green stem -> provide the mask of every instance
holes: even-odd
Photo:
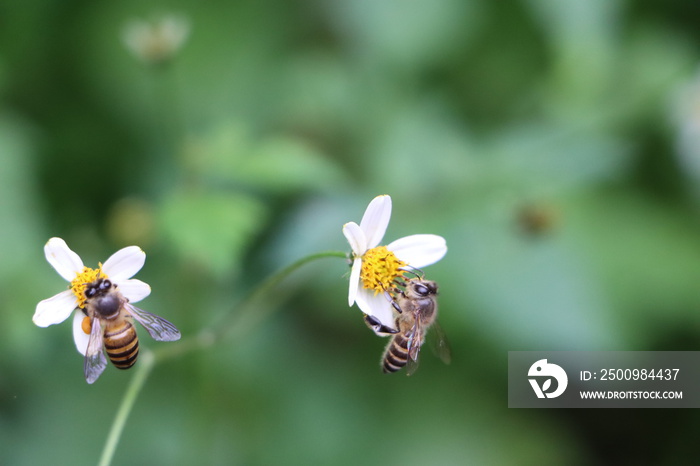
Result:
[[[214,335],[214,341],[244,335],[275,310],[279,308],[278,304],[280,300],[278,294],[273,291],[285,278],[304,265],[319,259],[330,257],[348,258],[346,253],[337,251],[326,251],[307,256],[296,261],[272,275],[258,285],[244,301],[237,306],[238,314],[229,314],[236,320],[229,325],[221,325],[222,331]]]
[[[310,255],[300,259],[270,276],[257,286],[244,301],[234,308],[240,312],[234,315],[235,320],[216,327],[222,330],[204,329],[193,337],[181,341],[176,344],[164,347],[160,350],[144,352],[122,400],[121,404],[114,419],[100,458],[99,466],[107,466],[111,464],[118,443],[130,413],[140,392],[156,363],[163,360],[174,358],[193,351],[209,347],[221,340],[237,335],[246,333],[274,310],[277,306],[269,305],[260,305],[261,298],[269,296],[272,290],[285,278],[299,268],[308,263],[322,258],[333,257],[347,258],[346,253],[337,251],[328,251]]]
[[[118,443],[131,410],[155,363],[155,359],[151,351],[145,351],[140,359],[140,363],[125,393],[110,430],[99,462],[99,466],[108,466],[112,460]]]

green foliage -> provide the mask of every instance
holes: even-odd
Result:
[[[174,194],[165,201],[162,207],[161,219],[164,236],[171,243],[174,250],[180,255],[216,275],[224,274],[231,271],[234,266],[239,267],[244,252],[264,225],[267,218],[267,210],[263,204],[248,196],[226,193],[222,194],[210,193],[183,192]]]
[[[224,124],[209,135],[190,144],[185,155],[185,164],[189,173],[194,173],[210,182],[242,186],[276,194],[283,194],[298,191],[327,190],[340,184],[343,178],[342,174],[332,161],[326,158],[301,137],[279,135],[256,140],[244,126],[239,124]]]
[[[93,387],[85,384],[68,322],[40,330],[30,320],[37,302],[65,289],[41,254],[46,239],[60,235],[92,266],[122,246],[138,244],[147,252],[147,264],[138,276],[153,287],[143,307],[176,323],[195,350],[175,354],[180,343],[158,344],[140,331],[142,349],[173,358],[158,360],[135,404],[113,464],[597,464],[608,458],[610,437],[625,461],[635,463],[687,463],[697,456],[690,437],[696,413],[554,413],[506,410],[506,351],[526,349],[579,350],[697,350],[698,343],[700,256],[698,177],[700,85],[694,72],[700,53],[696,3],[551,0],[500,2],[465,0],[242,2],[6,2],[0,37],[0,311],[5,320],[0,329],[0,384],[0,465],[95,464],[132,373],[108,369]],[[303,256],[326,250],[349,250],[340,230],[346,221],[359,221],[366,204],[377,194],[391,194],[395,209],[386,240],[420,232],[445,236],[449,255],[424,271],[440,284],[440,319],[453,347],[453,364],[446,368],[426,351],[415,377],[383,377],[376,365],[385,343],[366,330],[358,310],[347,308],[347,265],[344,260],[319,262],[293,274],[250,306],[244,300],[265,278]],[[211,343],[205,331],[222,332],[235,324],[235,338]],[[166,28],[150,35],[148,24]]]

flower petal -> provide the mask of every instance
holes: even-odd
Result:
[[[386,248],[394,252],[397,258],[407,263],[412,267],[419,268],[432,264],[440,260],[446,254],[447,250],[445,239],[441,236],[429,234],[419,234],[401,238],[389,244]]]
[[[119,289],[124,296],[131,302],[137,302],[149,296],[151,292],[150,286],[144,282],[137,279],[130,279],[118,283]]]
[[[76,278],[76,274],[82,271],[84,266],[80,257],[73,251],[69,248],[64,240],[57,237],[52,237],[46,244],[44,248],[45,255],[47,260],[62,277],[69,282]]]
[[[116,252],[106,260],[102,267],[102,271],[107,275],[112,282],[119,283],[130,278],[138,272],[144,266],[146,254],[137,246],[128,246]]]
[[[388,195],[382,195],[376,197],[371,201],[366,210],[361,221],[360,226],[364,233],[367,240],[366,246],[369,249],[376,247],[381,241],[386,231],[391,217],[392,205],[391,197]]]
[[[382,293],[375,294],[374,290],[370,290],[361,287],[358,290],[355,301],[360,309],[366,314],[373,316],[377,319],[384,325],[395,330],[396,327],[392,305],[388,297]]]
[[[348,222],[343,227],[343,233],[350,245],[354,254],[361,257],[367,250],[367,242],[366,237],[360,226],[353,222]]]
[[[77,310],[74,314],[73,323],[73,335],[75,344],[78,351],[83,355],[85,355],[87,348],[89,340],[90,335],[85,333],[82,328],[82,323],[85,315],[81,310]]]
[[[362,262],[361,258],[356,258],[353,262],[350,276],[349,285],[349,290],[348,301],[350,307],[354,304],[358,289],[360,280],[360,274],[361,270]]]
[[[77,306],[77,301],[75,296],[71,290],[66,290],[50,298],[40,301],[37,306],[33,318],[33,322],[40,327],[45,327],[62,322],[67,319],[70,314]]]

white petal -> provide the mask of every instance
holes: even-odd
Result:
[[[66,290],[50,298],[44,300],[38,303],[35,313],[33,317],[33,322],[40,327],[46,327],[50,325],[59,323],[64,321],[77,306],[77,299],[71,290]]]
[[[353,261],[350,277],[348,301],[350,307],[354,304],[359,285],[362,261],[359,257]]]
[[[130,278],[138,272],[144,266],[146,254],[137,246],[128,246],[116,252],[106,260],[102,267],[102,271],[108,276],[111,281],[118,283]]]
[[[137,279],[130,279],[118,283],[119,290],[132,303],[140,301],[150,295],[151,289],[149,285],[144,282]]]
[[[85,316],[83,312],[78,310],[74,313],[73,324],[73,335],[75,344],[78,351],[83,355],[85,355],[87,348],[89,340],[90,335],[85,333],[82,328],[82,323]]]
[[[379,320],[384,325],[390,328],[396,328],[392,305],[388,297],[383,293],[375,294],[374,290],[370,290],[361,287],[358,291],[356,297],[356,302],[358,306],[364,313],[372,316]]]
[[[440,260],[446,254],[447,250],[445,239],[441,236],[429,234],[419,234],[401,238],[389,244],[386,248],[394,252],[397,258],[407,263],[412,267],[419,268],[432,264]]]
[[[69,282],[76,278],[77,273],[82,272],[83,267],[83,263],[80,257],[73,251],[69,248],[64,240],[60,238],[54,237],[47,242],[44,248],[46,259],[63,278]]]
[[[354,254],[361,257],[367,250],[367,243],[365,235],[360,226],[353,222],[348,222],[343,227],[343,233],[350,245]]]
[[[368,249],[376,247],[381,241],[386,231],[391,217],[392,205],[391,197],[387,195],[382,195],[376,197],[371,201],[366,210],[360,223],[360,227],[365,234],[367,241],[366,245]]]

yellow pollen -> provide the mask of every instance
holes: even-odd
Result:
[[[76,278],[71,281],[70,288],[77,299],[78,307],[84,308],[86,300],[85,292],[87,285],[95,281],[99,278],[108,278],[102,271],[101,268],[102,264],[101,263],[97,269],[92,269],[88,267],[83,267],[83,272],[78,272]]]
[[[87,316],[85,316],[82,321],[81,324],[81,328],[84,333],[89,335],[91,332],[91,327],[92,329],[90,318]]]
[[[362,257],[362,266],[360,275],[364,288],[375,290],[375,294],[392,288],[394,280],[403,275],[402,267],[406,267],[408,264],[398,259],[393,252],[388,250],[385,246],[379,246],[367,251]]]

